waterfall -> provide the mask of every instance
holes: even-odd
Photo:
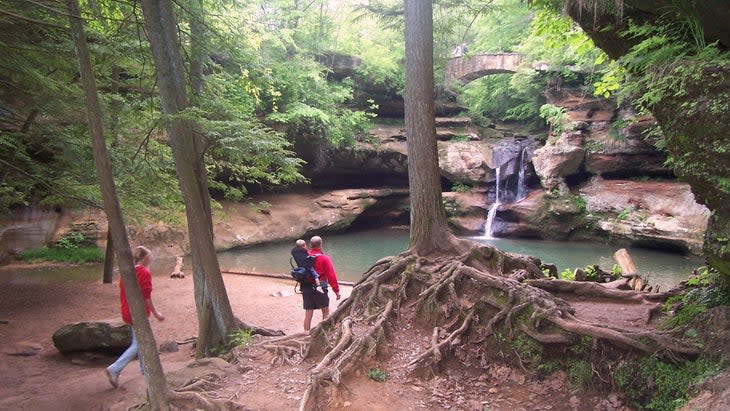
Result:
[[[526,197],[527,193],[527,188],[525,184],[525,168],[526,166],[525,161],[527,153],[527,149],[523,148],[521,152],[518,173],[517,193],[516,196],[515,201],[519,201]]]
[[[484,230],[485,236],[488,239],[493,239],[493,225],[494,219],[496,215],[497,210],[500,204],[499,194],[500,190],[500,165],[495,169],[496,175],[496,179],[495,200],[489,210]]]

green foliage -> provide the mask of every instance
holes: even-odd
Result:
[[[44,247],[27,249],[21,252],[19,256],[20,261],[34,262],[51,261],[78,264],[90,262],[102,262],[104,259],[104,252],[100,249],[96,247],[67,248],[65,247]]]
[[[701,286],[706,287],[713,283],[713,278],[717,276],[717,272],[710,267],[702,266],[697,269],[697,274],[690,277],[687,281],[687,285],[692,287]]]
[[[516,336],[512,342],[512,347],[522,363],[544,374],[549,374],[559,369],[559,365],[556,361],[549,359],[544,346],[528,336],[521,333]]]
[[[580,212],[585,212],[587,209],[587,204],[585,198],[579,195],[574,195],[576,196],[572,196],[572,201],[573,203]]]
[[[202,61],[206,75],[201,95],[191,95],[195,107],[183,114],[195,124],[204,140],[206,166],[212,193],[231,199],[242,199],[253,184],[263,188],[305,181],[299,173],[302,162],[296,158],[286,137],[261,120],[268,118],[296,138],[300,132],[311,132],[335,145],[353,144],[355,136],[368,128],[371,114],[351,109],[353,85],[348,80],[327,82],[325,67],[316,62],[324,44],[338,44],[337,39],[348,39],[341,49],[363,50],[368,75],[402,85],[397,41],[391,41],[400,33],[375,31],[373,36],[363,36],[355,27],[338,29],[335,22],[347,15],[339,5],[322,2],[317,13],[307,12],[307,5],[283,1],[253,2],[230,4],[206,3],[202,12],[208,36],[196,39],[207,52]],[[52,206],[97,205],[101,203],[87,136],[83,95],[78,82],[72,43],[64,28],[68,23],[66,15],[44,8],[31,9],[8,4],[9,18],[0,22],[0,50],[6,57],[0,71],[7,84],[0,96],[4,112],[0,136],[0,213],[13,207],[37,204]],[[91,41],[92,61],[105,116],[104,121],[112,163],[123,211],[134,219],[144,216],[157,220],[178,221],[183,204],[177,185],[176,172],[162,129],[168,118],[160,117],[153,66],[145,43],[139,41],[141,10],[132,3],[82,3],[82,12]],[[189,34],[192,8],[177,9],[179,33]],[[183,55],[192,56],[190,37],[185,37]],[[44,22],[29,29],[28,19]]]
[[[525,37],[528,31],[534,12],[525,7],[520,0],[493,0],[490,4],[486,5],[484,11],[472,25],[469,38],[473,38],[469,48],[474,53],[487,53],[510,52],[514,51]]]
[[[272,206],[269,202],[265,201],[260,201],[257,203],[253,203],[249,204],[249,207],[253,210],[258,213],[264,212],[266,210],[270,209]]]
[[[470,141],[470,136],[465,134],[457,134],[450,137],[449,141],[456,142],[466,142]]]
[[[551,75],[569,79],[573,74],[566,71],[558,71],[570,66],[580,71],[590,71],[597,65],[604,64],[608,60],[603,52],[595,46],[590,38],[568,16],[546,9],[539,9],[530,27],[529,35],[523,43],[518,47],[518,51],[528,56],[531,62],[545,62],[549,67],[553,67]]]
[[[669,411],[677,409],[688,399],[691,385],[698,383],[703,379],[718,372],[719,368],[718,364],[703,358],[681,364],[673,364],[667,363],[655,357],[648,357],[636,362],[625,362],[614,374],[614,379],[619,389],[627,395],[632,406],[655,411]]]
[[[104,260],[104,255],[103,251],[94,245],[92,240],[88,239],[84,234],[78,231],[70,231],[57,240],[52,247],[45,246],[38,248],[32,248],[22,251],[19,256],[19,260],[32,262],[51,261],[71,263],[78,264],[90,262],[100,262]]]
[[[225,343],[215,347],[211,349],[211,355],[222,357],[227,355],[233,348],[246,346],[250,343],[252,336],[252,329],[239,329],[230,333]]]
[[[618,213],[615,219],[618,222],[626,220],[635,210],[633,207],[626,207]]]
[[[468,185],[463,183],[458,182],[452,185],[452,190],[453,192],[464,193],[469,192],[472,188]]]
[[[593,140],[589,140],[584,142],[584,149],[589,152],[598,152],[602,151],[605,147],[603,143]]]
[[[605,98],[609,98],[621,88],[622,84],[625,80],[626,73],[624,68],[616,61],[612,60],[603,70],[600,78],[593,83],[594,91],[594,95],[600,96]]]
[[[370,368],[367,373],[368,378],[378,382],[385,382],[388,378],[388,376],[386,372],[378,368]]]
[[[724,305],[730,305],[730,280],[725,276],[713,269],[705,266],[697,268],[695,275],[691,276],[686,283],[691,289],[684,295],[678,296],[674,296],[666,301],[663,307],[666,312],[676,306],[676,310],[673,317],[665,321],[663,326],[669,328],[675,328],[690,323],[698,315],[714,307]]]
[[[585,276],[586,274],[586,279],[590,280],[594,280],[598,278],[598,274],[599,274],[597,265],[589,265],[584,268]]]
[[[87,241],[87,240],[83,233],[76,231],[72,231],[67,233],[63,236],[57,240],[55,246],[62,249],[72,250],[79,249],[81,245]]]
[[[564,130],[564,125],[567,121],[567,116],[565,108],[556,106],[551,104],[545,104],[540,107],[539,112],[539,116],[544,119],[550,127],[552,134],[557,135],[561,134]]]
[[[620,265],[618,264],[614,264],[611,271],[613,278],[616,279],[620,278],[622,274],[622,269]]]
[[[513,74],[496,74],[483,77],[469,83],[461,90],[459,98],[468,108],[469,116],[478,121],[484,118],[495,118],[502,121],[519,121],[524,122],[529,126],[536,129],[544,127],[538,120],[540,107],[545,103],[544,91],[547,86],[547,79],[531,68],[524,68]]]
[[[574,281],[575,279],[575,271],[568,268],[566,268],[559,273],[559,278],[563,280],[570,281]]]
[[[583,360],[570,360],[568,363],[568,371],[567,369],[568,378],[572,386],[576,387],[585,388],[590,387],[592,384],[593,371],[590,363]]]
[[[229,335],[229,339],[228,344],[230,348],[248,345],[251,340],[252,334],[252,329],[242,329],[233,332]]]
[[[707,311],[707,307],[701,304],[694,302],[685,302],[674,316],[666,320],[663,324],[664,327],[669,328],[675,328],[687,324],[699,315]]]

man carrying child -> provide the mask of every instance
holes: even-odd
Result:
[[[322,313],[322,320],[325,320],[329,314],[328,284],[335,293],[337,301],[340,299],[339,286],[335,270],[330,257],[322,252],[322,239],[318,236],[313,236],[310,240],[310,249],[306,250],[306,243],[302,240],[297,240],[296,245],[292,250],[292,255],[299,266],[303,266],[306,260],[307,254],[315,258],[313,266],[314,272],[311,281],[300,283],[303,300],[303,308],[305,309],[304,330],[308,332],[311,326],[314,310],[321,309]]]

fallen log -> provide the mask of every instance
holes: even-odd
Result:
[[[292,276],[287,274],[273,273],[252,272],[246,271],[225,270],[221,270],[221,273],[226,274],[253,276],[264,277],[269,278],[282,279],[293,280]],[[339,285],[349,286],[353,286],[355,282],[347,281],[342,281],[338,280]]]
[[[183,262],[183,257],[181,256],[177,256],[176,259],[176,263],[174,268],[170,276],[170,278],[184,278],[184,273],[182,272]]]
[[[622,248],[614,253],[614,258],[617,262],[621,268],[622,275],[626,277],[638,275],[638,270],[637,270],[632,258],[626,249]]]

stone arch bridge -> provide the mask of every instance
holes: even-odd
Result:
[[[457,81],[466,84],[476,79],[490,74],[509,73],[515,73],[522,60],[522,56],[517,53],[491,53],[469,56],[464,56],[452,58],[448,61],[445,73],[446,84],[452,84]]]

